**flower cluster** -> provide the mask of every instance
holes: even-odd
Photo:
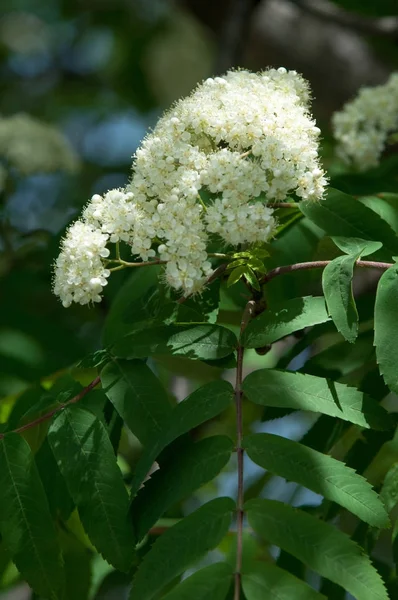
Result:
[[[361,171],[377,166],[390,134],[398,131],[398,73],[394,73],[386,84],[375,87],[366,87],[361,89],[355,99],[345,105],[341,111],[334,114],[332,120],[334,135],[338,143],[337,150],[338,155],[347,163],[351,163]]]
[[[245,71],[230,71],[225,76],[206,80],[187,98],[180,101],[162,117],[153,131],[145,139],[135,155],[132,179],[125,190],[112,190],[103,196],[95,195],[83,212],[82,222],[90,240],[85,247],[91,259],[95,231],[112,243],[122,241],[130,245],[132,254],[143,261],[153,259],[165,262],[165,279],[172,288],[189,293],[199,290],[212,271],[207,251],[210,236],[218,236],[220,243],[234,246],[268,242],[275,231],[276,222],[268,202],[283,201],[293,191],[300,198],[318,200],[323,194],[326,180],[318,160],[318,140],[320,132],[308,112],[309,93],[306,81],[295,72],[282,68],[255,74]],[[76,268],[66,269],[71,255],[76,253],[75,238],[84,230],[74,225],[68,233],[55,269],[55,291],[67,305],[72,299],[82,303],[97,300],[100,293],[89,286],[92,279],[106,282],[105,268],[100,276],[98,262],[92,262],[93,273],[87,269],[77,285]]]

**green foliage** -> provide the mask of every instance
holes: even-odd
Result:
[[[243,443],[250,458],[256,463],[275,474],[285,478],[289,481],[294,481],[305,487],[346,508],[364,521],[375,527],[384,528],[390,525],[387,513],[382,503],[367,481],[347,466],[331,457],[301,444],[272,434],[261,433],[245,436]]]
[[[230,330],[216,325],[210,325],[186,326],[162,326],[145,330],[145,336],[141,332],[133,333],[123,338],[114,344],[111,351],[115,357],[128,359],[137,358],[144,358],[149,356],[166,354],[204,360],[216,360],[227,356],[233,352],[236,347],[236,338]]]
[[[243,589],[247,600],[262,600],[265,598],[276,598],[280,600],[320,600],[324,600],[325,596],[315,591],[305,583],[277,566],[264,562],[252,564],[249,572],[243,574],[242,581]]]
[[[150,470],[153,463],[162,450],[177,438],[197,427],[202,423],[215,417],[232,404],[234,398],[232,385],[224,381],[216,381],[208,384],[198,389],[175,407],[171,414],[168,422],[164,426],[163,434],[154,436],[153,440],[148,444],[136,466],[131,485],[131,495],[135,495]]]
[[[249,521],[254,530],[269,542],[284,549],[321,575],[342,586],[358,600],[388,600],[387,592],[378,573],[360,547],[355,544],[348,536],[326,523],[318,520],[302,511],[273,500],[256,499],[249,501],[246,505]]]
[[[59,414],[50,427],[48,436],[51,447],[70,494],[78,509],[80,518],[85,529],[92,542],[105,559],[120,570],[127,571],[131,566],[134,553],[134,540],[132,527],[128,520],[128,496],[105,428],[93,414],[78,407],[69,407]]]
[[[206,504],[164,533],[155,543],[145,556],[133,580],[130,599],[150,600],[164,586],[207,552],[219,544],[229,528],[235,506],[234,502],[229,498],[218,498]],[[156,570],[156,577],[153,576]]]
[[[375,342],[377,361],[381,372],[387,385],[396,393],[398,392],[398,372],[397,368],[398,360],[398,347],[397,343],[398,335],[398,322],[396,316],[396,310],[398,295],[398,267],[394,265],[384,273],[380,279],[377,290],[375,308]]]
[[[177,457],[160,464],[160,469],[145,483],[143,488],[138,494],[132,505],[132,512],[133,518],[136,523],[136,532],[138,540],[142,539],[149,530],[171,505],[189,496],[198,488],[215,478],[229,460],[233,449],[233,442],[227,436],[213,436],[195,443],[188,443],[177,449],[178,453]]]
[[[196,600],[207,600],[210,598],[213,600],[225,600],[232,581],[232,569],[227,563],[216,563],[198,571],[176,586],[173,591],[165,595],[163,600],[191,600],[193,597]]]
[[[0,440],[0,533],[14,562],[26,581],[41,595],[52,600],[59,598],[64,580],[60,549],[54,524],[53,524],[44,490],[38,474],[33,456],[27,443],[21,436],[12,433]]]
[[[311,221],[323,229],[328,235],[360,238],[364,240],[375,241],[382,243],[385,250],[384,255],[388,258],[398,253],[398,238],[390,225],[372,210],[351,196],[337,190],[329,188],[325,199],[319,202],[300,202],[300,209]]]
[[[338,330],[348,342],[354,343],[358,333],[358,315],[352,290],[352,281],[355,263],[359,256],[355,254],[351,255],[338,257],[330,262],[323,271],[322,284],[328,311],[334,322]]]
[[[243,390],[245,394],[252,402],[265,406],[291,408],[321,413],[342,419],[366,428],[384,429],[391,426],[391,421],[386,411],[371,398],[352,387],[320,377],[299,373],[265,369],[253,372],[246,377],[243,383]]]
[[[250,322],[243,335],[242,342],[246,348],[254,348],[261,347],[274,342],[281,338],[303,329],[306,327],[329,321],[329,317],[326,310],[325,301],[323,297],[310,297],[296,298],[289,300],[277,309],[270,309],[264,312]]]
[[[127,426],[139,439],[143,443],[153,436],[161,432],[165,421],[171,413],[171,407],[167,395],[160,382],[151,370],[145,363],[138,360],[128,361],[114,359],[105,366],[101,373],[101,379],[104,391]]]

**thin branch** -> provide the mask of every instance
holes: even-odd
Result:
[[[382,36],[387,37],[394,37],[398,36],[398,18],[394,16],[377,18],[372,18],[348,12],[332,3],[326,0],[291,0],[291,2],[307,13],[322,20],[347,28],[354,30],[361,34]]]
[[[16,429],[12,430],[12,432],[0,433],[0,439],[2,439],[9,433],[21,433],[24,431],[34,427],[49,419],[57,413],[65,408],[70,405],[78,402],[100,383],[100,376],[97,376],[90,384],[81,390],[78,394],[68,401],[64,403],[61,403],[56,407],[47,413],[24,425]]]
[[[120,258],[116,259],[107,259],[106,262],[109,263],[115,263],[119,264],[121,268],[131,268],[151,266],[159,265],[168,263],[167,261],[163,261],[159,259],[156,259],[152,261],[144,261],[135,263],[126,261]],[[111,270],[119,269],[119,267],[113,267]]]
[[[236,429],[237,439],[236,443],[237,461],[238,488],[237,495],[237,546],[236,557],[235,580],[234,600],[240,600],[242,559],[243,553],[243,523],[244,513],[243,509],[244,503],[244,450],[242,446],[243,430],[242,401],[243,360],[244,348],[239,340],[237,351],[237,360],[236,375],[235,394],[236,416]],[[254,300],[250,300],[247,304],[243,313],[240,330],[240,339],[249,321],[255,310],[256,304]]]
[[[298,203],[292,202],[293,203],[285,202],[277,202],[273,203],[267,203],[266,206],[272,208],[297,208],[298,210]]]
[[[221,74],[234,67],[240,66],[245,46],[247,42],[251,18],[253,10],[260,0],[231,0],[228,7],[228,13],[225,17],[225,25],[220,40],[219,51],[215,68],[216,73]]]
[[[327,260],[325,261],[319,261],[299,263],[278,267],[271,270],[260,280],[260,284],[263,285],[278,276],[288,273],[304,270],[319,269],[323,269],[332,261]],[[381,270],[386,270],[395,264],[391,263],[359,260],[355,262],[357,267],[366,268],[373,268]]]

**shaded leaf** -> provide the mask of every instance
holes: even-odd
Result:
[[[351,422],[366,428],[387,429],[391,427],[393,423],[385,409],[367,395],[352,387],[316,376],[271,369],[262,369],[249,374],[243,382],[243,390],[247,397],[254,403],[266,406],[273,406],[318,412]]]
[[[375,308],[375,318],[374,327],[375,331],[374,342],[376,349],[376,356],[380,371],[387,385],[393,392],[398,393],[398,321],[397,317],[398,289],[398,265],[394,265],[385,272],[380,279],[377,289]]]
[[[46,494],[52,516],[67,521],[75,507],[66,485],[49,444],[47,437],[35,456],[36,465]]]
[[[377,214],[369,208],[351,196],[329,187],[326,197],[318,202],[300,201],[300,209],[307,217],[331,236],[339,236],[359,238],[366,240],[381,242],[386,250],[385,254],[392,256],[398,252],[398,238],[390,225]]]
[[[380,242],[372,242],[358,238],[337,236],[333,236],[332,239],[339,249],[345,253],[351,255],[355,255],[358,257],[366,256],[374,253],[380,249],[384,245]]]
[[[38,474],[33,455],[27,442],[19,435],[10,433],[0,440],[0,531],[11,557],[24,578],[37,593],[52,600],[58,599],[63,583],[63,573],[60,548],[44,490]]]
[[[239,266],[234,269],[233,269],[229,275],[227,282],[227,287],[229,287],[233,285],[239,281],[243,276],[245,274],[246,268],[245,266]]]
[[[143,358],[154,355],[168,354],[206,360],[219,359],[232,353],[237,345],[236,336],[229,330],[216,324],[205,324],[196,326],[162,326],[146,329],[144,335],[140,332],[133,333],[123,338],[114,344],[111,351],[115,357],[128,359],[137,358]]]
[[[91,584],[91,567],[92,555],[83,544],[72,535],[61,529],[59,533],[62,547],[65,575],[65,588],[62,596],[62,600],[87,600]]]
[[[102,336],[104,345],[107,346],[126,335],[126,332],[130,332],[136,330],[141,330],[151,325],[156,314],[158,295],[158,278],[161,268],[153,265],[151,268],[135,269],[121,288],[113,301],[105,322]]]
[[[255,348],[264,346],[304,328],[328,321],[329,317],[326,310],[325,299],[322,297],[317,297],[308,296],[288,300],[277,309],[269,309],[263,312],[249,323],[243,335],[242,340],[243,345],[248,348]]]
[[[127,426],[138,439],[144,444],[153,436],[162,431],[165,422],[171,414],[172,409],[165,390],[153,372],[144,362],[137,360],[128,361],[114,359],[101,370],[101,382],[105,393]]]
[[[329,456],[305,446],[299,443],[276,435],[264,433],[260,433],[252,435],[245,436],[243,443],[250,458],[257,464],[288,481],[293,481],[341,505],[364,521],[375,527],[384,528],[389,526],[389,519],[383,504],[367,480],[362,477],[343,463]]]
[[[233,450],[233,442],[229,437],[219,435],[206,438],[194,444],[190,443],[187,447],[183,447],[181,453],[165,464],[161,464],[159,469],[151,478],[140,491],[132,506],[133,519],[136,525],[136,532],[138,540],[142,539],[147,532],[170,506],[188,496],[197,489],[215,477],[227,463]]]
[[[206,384],[191,394],[173,409],[168,422],[164,426],[163,434],[155,436],[145,449],[136,466],[131,486],[131,492],[132,498],[136,494],[156,458],[165,447],[179,437],[192,429],[216,416],[231,405],[234,400],[234,390],[231,384],[225,381],[220,380]]]
[[[325,596],[317,592],[304,582],[286,571],[270,563],[264,561],[260,563],[254,564],[250,567],[250,571],[242,573],[242,586],[247,600],[263,600],[266,598],[278,600],[326,600]]]
[[[225,600],[227,594],[232,581],[232,568],[226,563],[219,562],[201,569],[180,583],[169,593],[164,596],[162,600]]]
[[[127,516],[129,500],[110,440],[102,423],[92,414],[76,406],[71,406],[62,411],[53,422],[48,433],[48,439],[60,470],[66,482],[69,492],[77,507],[82,524],[90,539],[104,558],[119,570],[126,571],[130,568],[134,552],[134,543],[133,530]]]
[[[329,263],[323,271],[322,280],[322,286],[329,313],[333,320],[338,330],[349,343],[354,343],[358,333],[358,315],[352,290],[352,281],[355,263],[359,255],[350,255],[337,257]]]
[[[345,534],[328,524],[313,517],[302,511],[274,500],[255,499],[248,502],[245,506],[248,516],[249,522],[255,531],[270,543],[277,545],[298,558],[314,571],[340,585],[349,592],[358,600],[388,600],[388,596],[382,580],[380,576],[360,547]]]
[[[235,509],[235,503],[229,498],[218,498],[209,502],[191,514],[169,529],[157,539],[150,550],[145,556],[134,577],[131,591],[130,600],[150,600],[160,590],[175,577],[181,573],[191,564],[219,544],[228,531],[232,518],[232,513]]]

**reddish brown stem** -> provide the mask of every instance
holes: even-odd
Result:
[[[66,407],[79,401],[88,393],[95,387],[100,383],[100,376],[97,376],[89,385],[84,388],[75,396],[70,400],[64,403],[58,405],[58,406],[47,413],[20,427],[16,429],[12,430],[12,433],[21,433],[24,431],[36,426],[49,419],[58,412]],[[9,432],[0,434],[0,439],[3,439]]]
[[[260,280],[260,284],[263,285],[267,283],[274,278],[280,275],[302,270],[319,269],[325,268],[332,261],[328,260],[326,261],[319,261],[299,263],[278,267],[271,270]],[[357,267],[368,268],[372,268],[386,270],[391,267],[394,263],[389,263],[370,261],[365,261],[359,260],[355,262]]]
[[[237,438],[236,442],[238,486],[237,495],[237,546],[236,557],[235,580],[234,600],[240,600],[241,578],[241,574],[243,550],[244,487],[244,450],[242,446],[243,430],[242,397],[243,363],[244,348],[239,340],[237,351],[237,360],[236,375],[235,394],[236,416],[236,430]],[[255,309],[255,302],[251,299],[247,304],[243,313],[240,330],[240,339]]]

